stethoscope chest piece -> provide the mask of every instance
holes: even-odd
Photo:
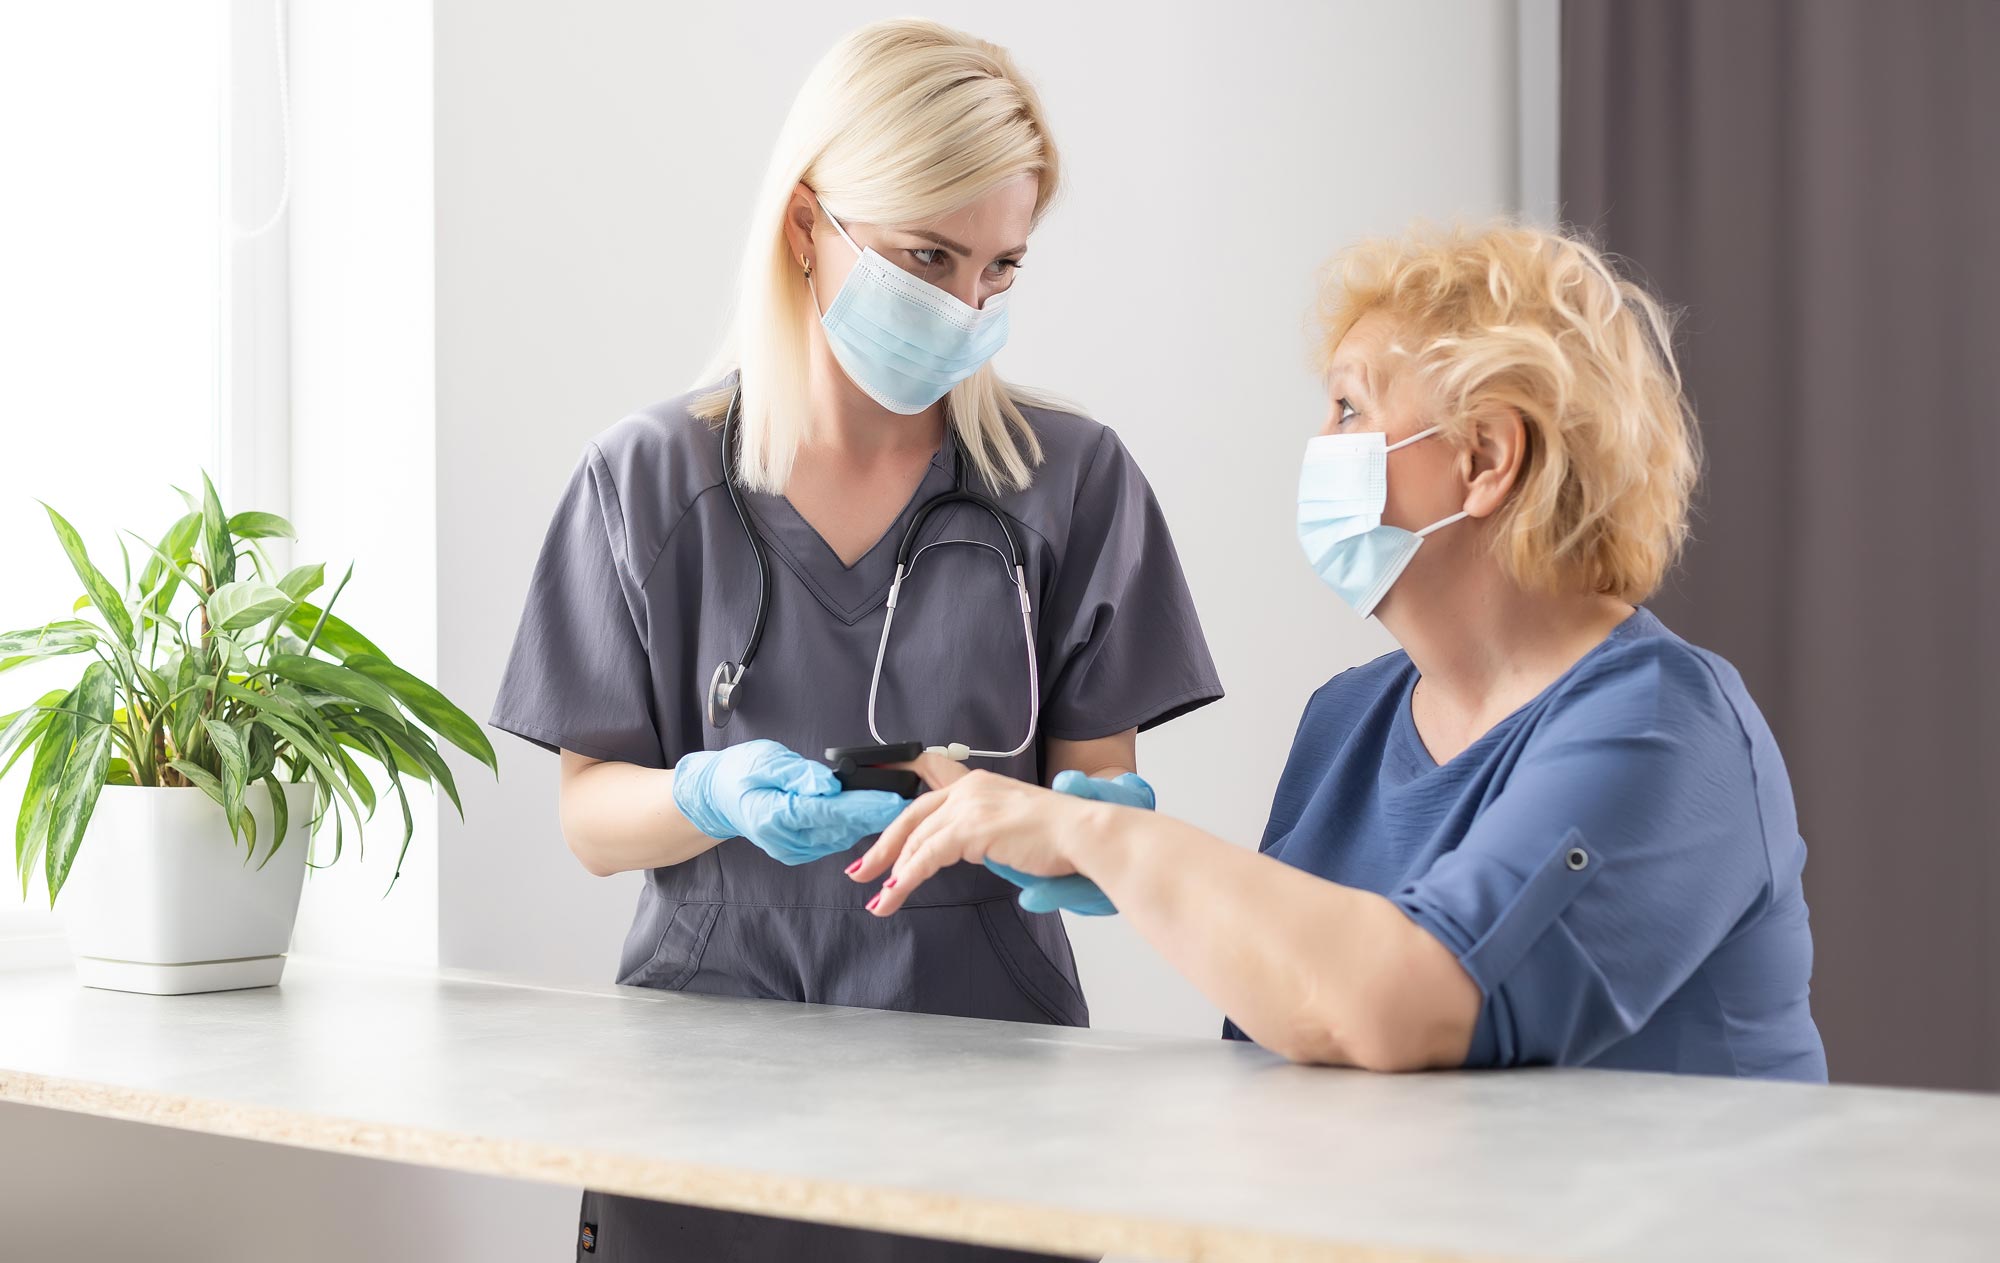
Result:
[[[726,661],[719,664],[712,675],[707,694],[706,717],[711,727],[718,729],[726,728],[733,715],[735,704],[734,695],[745,671],[745,665]]]

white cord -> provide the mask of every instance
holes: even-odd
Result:
[[[288,210],[292,184],[292,126],[289,101],[288,59],[285,19],[285,0],[273,0],[273,20],[279,100],[281,112],[281,137],[283,160],[283,173],[280,196],[276,207],[266,221],[254,230],[245,230],[236,222],[232,208],[231,223],[232,235],[239,240],[249,240],[263,236],[276,227]]]

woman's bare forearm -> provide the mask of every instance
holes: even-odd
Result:
[[[1256,1041],[1296,1061],[1402,1070],[1461,1063],[1478,1013],[1479,992],[1452,954],[1384,897],[1314,877],[1168,817],[1116,808],[1066,814],[1079,826],[1062,847],[1077,869],[1096,881],[1145,939]]]
[[[1112,779],[1124,773],[1137,771],[1136,746],[1137,729],[1133,728],[1108,737],[1079,741],[1051,738],[1046,742],[1045,761],[1045,775],[1051,783],[1059,772],[1076,769],[1093,778]]]
[[[605,876],[620,872],[672,866],[712,849],[719,842],[696,829],[680,811],[673,800],[673,771],[594,759],[566,750],[562,752],[560,815],[565,840],[584,867],[595,875]]]

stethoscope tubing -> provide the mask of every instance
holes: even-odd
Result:
[[[902,585],[923,553],[941,545],[969,544],[1000,552],[993,545],[977,540],[940,540],[917,548],[914,544],[927,520],[940,509],[959,503],[971,504],[989,514],[1001,530],[1009,551],[1001,558],[1018,593],[1029,676],[1029,720],[1023,741],[1011,750],[969,750],[970,757],[1012,758],[1032,746],[1038,729],[1040,700],[1038,655],[1034,640],[1032,608],[1018,539],[1004,512],[990,499],[963,486],[964,452],[955,452],[953,488],[921,504],[899,542],[896,571],[887,600],[884,622],[871,675],[867,716],[870,733],[878,744],[886,744],[879,730],[877,705],[882,671]],[[751,632],[738,661],[721,663],[711,679],[706,715],[712,728],[725,728],[736,707],[735,697],[761,645],[769,610],[772,580],[768,557],[752,522],[736,478],[736,450],[740,411],[740,382],[734,386],[724,420],[722,464],[725,488],[758,565],[759,597]]]

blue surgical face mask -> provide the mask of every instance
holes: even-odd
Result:
[[[1381,432],[1323,435],[1308,440],[1300,481],[1297,530],[1306,557],[1320,578],[1363,617],[1370,616],[1413,557],[1426,536],[1469,515],[1463,510],[1414,532],[1383,524],[1380,518],[1386,504],[1387,454],[1441,432],[1438,425],[1389,446]]]
[[[872,249],[860,248],[821,204],[820,209],[859,258],[820,320],[835,358],[855,385],[888,410],[905,416],[922,412],[975,372],[1003,347],[1008,337],[1007,292],[995,293],[979,309],[895,266]]]

